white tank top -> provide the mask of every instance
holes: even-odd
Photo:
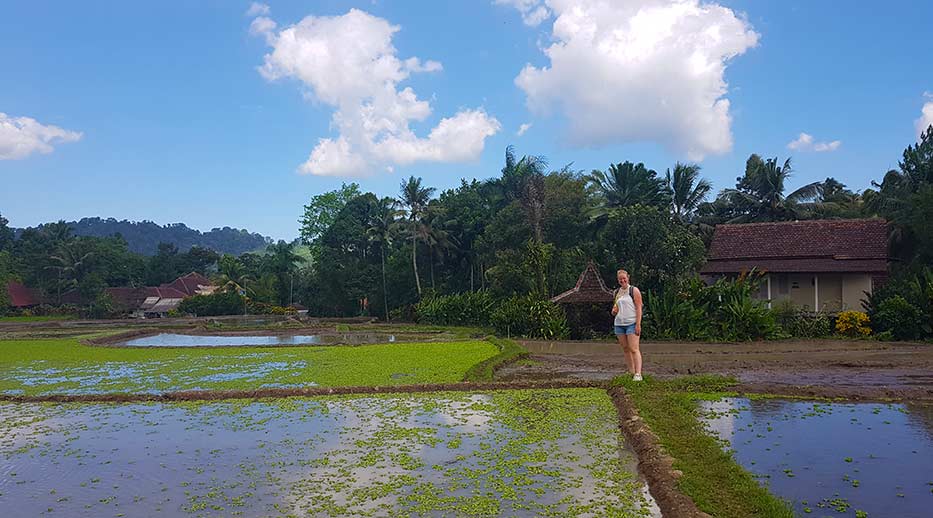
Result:
[[[616,297],[615,302],[619,309],[615,317],[614,325],[621,326],[627,326],[636,323],[637,318],[635,304],[630,292],[634,293],[635,288],[631,286],[631,290],[623,290],[619,288],[616,293]]]

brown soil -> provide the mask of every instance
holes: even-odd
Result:
[[[731,344],[699,343],[647,342],[641,346],[645,373],[664,377],[692,374],[712,373],[733,376],[742,383],[740,388],[745,391],[856,399],[933,399],[933,344],[834,340],[809,340],[805,341],[775,341]],[[626,372],[625,362],[619,346],[611,342],[559,342],[523,341],[524,345],[531,351],[530,361],[504,367],[497,372],[497,379],[507,380],[564,379],[605,380]]]

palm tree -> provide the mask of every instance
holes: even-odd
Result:
[[[602,202],[602,209],[627,207],[638,204],[642,205],[665,206],[669,203],[670,196],[665,187],[664,180],[658,178],[656,172],[647,168],[641,163],[635,164],[627,161],[623,163],[610,165],[608,171],[593,171],[587,178],[590,184]]]
[[[422,292],[419,274],[417,264],[417,253],[418,225],[427,207],[428,202],[435,191],[434,188],[422,186],[422,179],[412,176],[407,180],[402,182],[400,190],[402,206],[406,207],[409,223],[409,227],[408,231],[412,241],[412,262],[416,285],[417,292],[420,298]]]
[[[505,164],[502,170],[502,186],[506,198],[512,200],[517,199],[521,199],[525,190],[526,179],[530,176],[544,175],[547,169],[547,160],[542,156],[534,156],[524,155],[520,159],[516,160],[513,146],[507,146],[505,156]]]
[[[398,213],[397,208],[397,201],[389,197],[384,197],[377,202],[373,213],[366,230],[367,237],[370,243],[376,244],[380,247],[381,255],[381,262],[382,280],[386,323],[389,321],[389,312],[386,277],[385,262],[386,250],[391,244],[394,229],[395,219]]]
[[[684,223],[693,220],[695,214],[700,205],[704,202],[707,196],[712,189],[712,185],[708,180],[700,178],[700,166],[696,164],[684,164],[677,162],[672,170],[668,169],[666,175],[667,188],[671,197],[671,209],[675,218]]]
[[[70,287],[77,285],[78,281],[78,277],[82,267],[89,258],[93,255],[91,252],[83,253],[75,248],[73,241],[72,243],[61,243],[55,255],[51,255],[50,258],[54,264],[46,268],[54,270],[58,273],[57,290],[57,301],[60,305],[63,285]]]
[[[742,214],[729,222],[768,221],[778,221],[796,219],[807,216],[808,211],[821,206],[817,200],[821,194],[822,182],[815,182],[805,185],[785,196],[785,184],[792,174],[791,160],[789,157],[781,166],[776,157],[764,161],[757,155],[753,155],[747,160],[745,176],[739,178],[736,189],[723,190],[722,196],[726,197]]]

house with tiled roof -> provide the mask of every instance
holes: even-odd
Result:
[[[7,283],[6,288],[10,306],[16,308],[27,308],[39,305],[42,301],[40,295],[20,282],[11,280]]]
[[[887,278],[889,257],[887,244],[888,226],[882,219],[857,219],[853,220],[825,220],[719,225],[715,228],[706,263],[700,274],[709,279],[736,276],[754,269],[765,274],[757,296],[773,304],[787,299],[805,310],[833,312],[850,309],[860,310],[866,295]]]

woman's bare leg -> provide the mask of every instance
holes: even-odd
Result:
[[[631,373],[633,368],[633,364],[632,363],[633,359],[629,348],[627,344],[627,335],[622,334],[617,336],[618,342],[623,351],[626,365],[627,371]]]
[[[631,364],[634,374],[641,374],[642,368],[642,358],[640,350],[640,336],[636,334],[627,335],[628,349],[631,355]]]

